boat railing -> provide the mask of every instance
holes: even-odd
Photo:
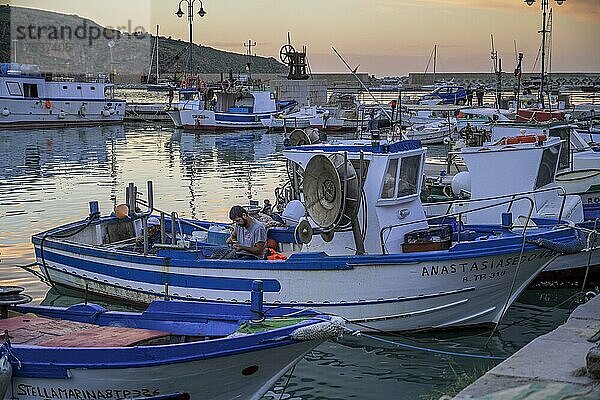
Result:
[[[380,231],[380,238],[382,254],[387,254],[386,241],[384,238],[386,232],[391,232],[393,229],[430,221],[435,219],[444,218],[458,217],[457,232],[457,242],[461,243],[461,228],[463,215],[483,210],[497,207],[506,204],[510,205],[516,201],[522,200],[529,203],[528,215],[524,224],[522,234],[524,239],[527,227],[529,227],[532,214],[535,207],[535,204],[532,198],[526,195],[520,196],[517,194],[511,196],[511,198],[497,203],[486,205],[465,211],[454,212],[443,215],[433,216],[427,217],[423,219],[396,224],[385,226]],[[500,200],[507,197],[506,195],[504,196],[497,196],[465,201],[466,202],[483,201]],[[559,223],[562,218],[559,218]]]
[[[556,191],[563,192],[558,195],[562,197],[558,221],[562,220],[562,215],[564,211],[564,207],[566,202],[567,193],[565,189],[561,186],[557,186],[544,189],[529,191],[519,192],[514,194],[506,195],[500,195],[492,197],[460,200],[451,200],[439,202],[436,202],[435,205],[439,205],[448,204],[448,209],[447,207],[446,213],[450,213],[452,206],[458,202],[463,203],[480,202],[490,200],[494,200],[506,198],[512,198],[511,202],[506,212],[510,212],[516,198],[514,197],[519,196],[527,195],[529,196],[541,193],[548,192]]]

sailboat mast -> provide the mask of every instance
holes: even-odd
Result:
[[[157,25],[156,30],[156,82],[158,85],[159,81],[159,48],[158,44],[159,38],[159,25]]]
[[[435,84],[436,76],[436,72],[437,54],[437,45],[434,45],[434,49],[433,66],[433,80]]]

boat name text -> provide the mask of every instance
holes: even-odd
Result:
[[[19,384],[17,387],[17,396],[37,397],[47,399],[72,399],[87,400],[110,399],[118,399],[155,396],[160,394],[159,389],[149,389],[145,388],[128,390],[106,389],[105,390],[64,388],[32,386],[25,384]]]
[[[482,261],[478,261],[427,266],[422,268],[421,277],[429,276],[446,275],[460,273],[467,273],[501,269],[507,268],[512,266],[516,267],[519,263],[532,262],[536,260],[541,260],[549,258],[555,255],[555,251],[550,250],[542,252],[538,252],[527,255],[504,258],[497,259],[499,258],[486,259]]]

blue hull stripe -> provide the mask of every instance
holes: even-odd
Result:
[[[69,265],[79,269],[84,270],[91,274],[97,274],[110,276],[114,278],[147,284],[163,285],[167,283],[172,287],[178,287],[217,290],[240,291],[247,292],[252,290],[252,278],[237,278],[189,275],[179,274],[168,272],[149,271],[138,269],[121,267],[108,264],[82,260],[77,258],[56,254],[46,249],[44,253],[45,260],[65,265]],[[277,280],[269,279],[264,279],[264,292],[280,292],[281,286]]]

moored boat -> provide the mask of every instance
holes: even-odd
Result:
[[[90,126],[122,123],[125,112],[125,100],[114,99],[114,85],[106,80],[105,76],[94,77],[87,82],[79,82],[72,79],[44,77],[38,66],[12,63],[10,64],[0,64],[0,128],[33,128],[77,126]]]
[[[327,339],[334,339],[343,333],[344,327],[340,318],[322,315],[306,310],[283,308],[266,310],[262,308],[260,282],[255,282],[252,305],[214,304],[205,302],[155,301],[142,312],[124,312],[110,311],[96,304],[79,304],[67,308],[42,306],[12,306],[4,319],[0,317],[0,330],[8,333],[0,343],[0,398],[26,400],[49,399],[119,399],[142,398],[184,400],[192,398],[223,399],[260,399],[281,376],[307,353]],[[2,304],[16,304],[15,300],[3,299]]]
[[[179,298],[203,299],[231,303],[247,300],[245,293],[253,279],[262,279],[265,285],[265,300],[269,305],[306,307],[337,314],[375,328],[395,331],[440,328],[497,323],[509,305],[538,273],[557,256],[556,252],[540,246],[539,239],[559,243],[571,242],[579,237],[573,229],[542,218],[535,219],[536,229],[526,229],[497,214],[498,223],[467,226],[456,220],[433,224],[427,221],[419,197],[426,151],[417,140],[396,142],[355,140],[286,148],[284,155],[290,162],[290,181],[280,202],[285,208],[283,215],[293,214],[285,226],[273,227],[267,233],[287,259],[278,261],[212,258],[228,236],[227,224],[181,219],[160,214],[164,239],[151,251],[133,249],[136,222],[143,223],[154,210],[152,196],[148,198],[148,210],[119,218],[113,215],[99,217],[93,205],[90,218],[55,228],[33,236],[37,259],[45,279],[52,284],[88,290],[98,294],[140,302],[148,302],[161,295],[167,282],[170,295]],[[128,191],[129,211],[139,206],[132,184]]]
[[[249,87],[233,87],[229,83],[223,85],[222,90],[215,90],[207,87],[203,81],[196,77],[190,77],[194,80],[183,85],[179,92],[179,103],[175,106],[168,108],[167,113],[177,128],[189,130],[238,129],[256,129],[263,128],[263,121],[291,111],[296,105],[296,101],[278,102],[274,93],[264,90],[255,90]]]

